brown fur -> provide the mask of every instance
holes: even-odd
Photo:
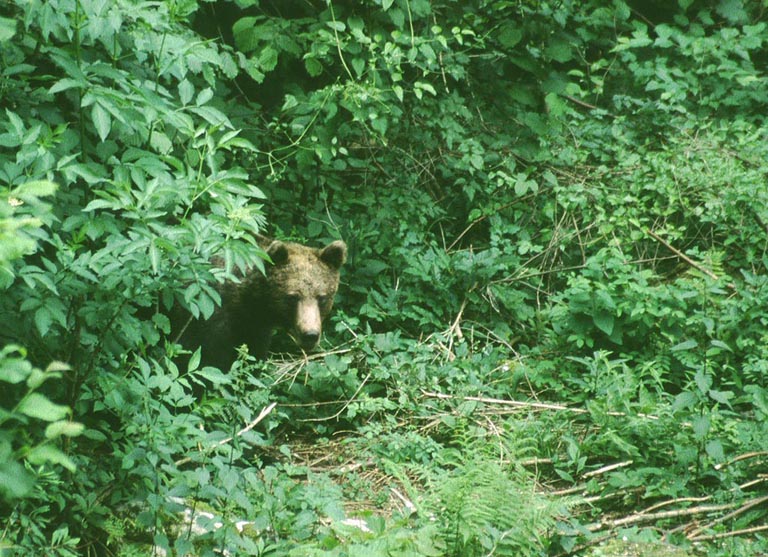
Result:
[[[265,275],[257,269],[248,270],[240,282],[225,282],[219,289],[223,301],[208,321],[192,321],[182,335],[180,342],[192,350],[202,346],[202,363],[228,370],[236,356],[236,348],[243,344],[248,345],[250,354],[262,358],[267,355],[273,329],[285,329],[303,351],[309,351],[317,345],[322,331],[322,323],[330,312],[339,282],[339,270],[346,258],[346,244],[336,240],[320,250],[303,245],[260,237],[259,242],[270,257],[272,264],[266,263]]]

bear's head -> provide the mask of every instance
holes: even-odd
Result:
[[[276,325],[286,330],[302,350],[307,351],[312,350],[319,342],[322,332],[322,323],[331,310],[339,282],[339,271],[346,259],[347,249],[344,241],[335,241],[320,249],[315,249],[299,244],[275,240],[265,249],[273,264],[267,268],[268,290],[271,294],[273,305],[273,316],[277,321]]]

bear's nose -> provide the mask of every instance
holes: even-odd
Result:
[[[303,348],[307,349],[312,348],[316,345],[319,340],[320,334],[318,331],[306,331],[301,333],[301,344]]]

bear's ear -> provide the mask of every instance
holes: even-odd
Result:
[[[280,265],[284,264],[287,260],[289,255],[287,246],[283,242],[276,240],[271,243],[267,249],[267,253],[272,261],[274,265]]]
[[[338,240],[331,243],[321,250],[320,255],[320,260],[337,270],[342,266],[346,259],[347,249],[346,244],[342,241]]]

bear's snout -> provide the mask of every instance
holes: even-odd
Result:
[[[301,333],[300,339],[299,339],[301,348],[304,350],[310,350],[314,348],[317,344],[319,340],[320,336],[320,331],[306,331]]]
[[[322,318],[320,308],[315,298],[301,300],[298,305],[295,332],[295,339],[300,347],[306,351],[313,349],[319,341],[322,329]]]

